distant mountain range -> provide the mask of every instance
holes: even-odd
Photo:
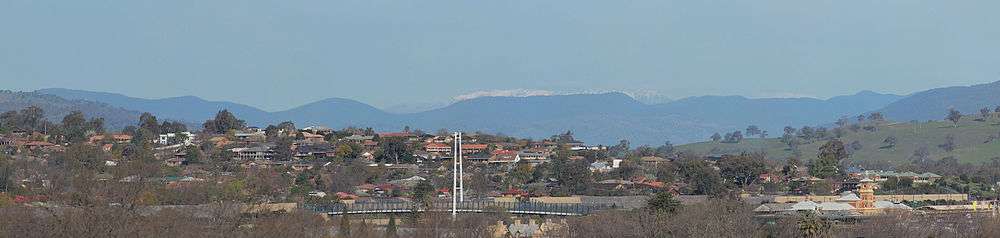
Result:
[[[922,120],[943,120],[947,114],[949,108],[953,108],[965,114],[978,114],[981,108],[988,107],[991,111],[1000,104],[1000,81],[991,83],[968,86],[962,86],[938,88],[916,93],[887,105],[887,106],[879,111],[883,112],[888,118],[899,121]]]
[[[88,119],[96,117],[105,118],[105,127],[110,128],[124,128],[125,126],[135,124],[138,120],[140,113],[136,111],[128,110],[99,102],[84,100],[70,100],[57,96],[39,93],[27,92],[0,91],[0,112],[16,110],[20,110],[30,106],[35,106],[41,108],[44,113],[47,120],[54,122],[61,122],[63,118],[71,112],[77,110],[84,112]]]
[[[823,100],[812,98],[770,98],[752,99],[739,96],[712,96],[692,97],[664,104],[656,105],[658,111],[672,112],[686,115],[713,124],[745,127],[749,125],[756,125],[769,132],[770,136],[779,136],[784,126],[794,126],[830,124],[843,116],[854,116],[867,112],[877,110],[903,97],[890,94],[881,94],[869,91],[863,91],[853,95],[833,97],[827,100]]]
[[[289,120],[300,126],[323,125],[337,128],[349,126],[370,127],[385,131],[399,130],[406,126],[431,131],[444,128],[452,130],[480,131],[539,139],[570,130],[580,139],[590,143],[612,144],[621,139],[629,139],[634,145],[643,144],[659,145],[669,140],[675,143],[701,142],[716,132],[722,133],[745,129],[749,125],[756,125],[777,137],[784,126],[829,125],[840,117],[851,117],[873,111],[884,112],[889,119],[899,121],[941,119],[949,107],[968,113],[977,113],[979,108],[1000,105],[1000,82],[987,84],[934,89],[905,96],[864,91],[851,95],[834,97],[826,100],[811,98],[748,98],[740,96],[709,96],[693,97],[656,104],[647,104],[622,93],[583,94],[521,97],[480,97],[456,102],[450,105],[425,111],[408,113],[393,113],[350,99],[330,98],[283,111],[270,112],[239,103],[212,101],[190,96],[156,99],[136,98],[118,94],[54,88],[38,90],[33,93],[6,92],[0,102],[0,109],[7,110],[34,104],[48,105],[56,117],[76,107],[86,112],[93,111],[109,120],[109,126],[125,125],[136,118],[137,112],[150,112],[162,119],[186,122],[196,127],[221,109],[227,109],[252,125],[263,126]]]
[[[63,98],[73,100],[82,100],[100,102],[113,106],[141,112],[150,112],[157,116],[161,121],[165,119],[191,123],[204,121],[212,117],[220,110],[227,109],[248,122],[259,123],[266,122],[271,117],[270,113],[251,106],[230,102],[221,102],[209,101],[193,96],[187,96],[158,99],[148,99],[131,97],[120,94],[56,88],[36,90],[35,93],[54,95]]]
[[[840,116],[848,116],[876,110],[897,100],[902,96],[867,92],[824,100],[804,98],[754,99],[737,96],[709,96],[688,98],[661,104],[646,104],[621,93],[584,94],[522,97],[481,97],[457,102],[442,108],[413,113],[391,113],[351,99],[331,98],[283,111],[269,112],[238,103],[209,101],[191,96],[156,99],[136,98],[118,94],[65,89],[42,89],[34,93],[53,95],[67,99],[100,102],[112,107],[153,113],[163,120],[173,120],[187,122],[196,128],[199,123],[211,117],[219,110],[226,109],[253,125],[263,126],[289,120],[301,126],[313,125],[373,127],[380,130],[399,130],[405,126],[432,131],[443,128],[454,130],[491,132],[523,137],[540,138],[570,130],[580,139],[592,143],[611,144],[620,139],[628,139],[634,144],[661,144],[668,140],[678,144],[703,140],[713,133],[744,129],[748,125],[757,125],[775,135],[785,125],[798,126],[830,123]]]

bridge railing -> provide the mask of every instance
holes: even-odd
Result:
[[[503,212],[525,214],[583,215],[612,208],[610,206],[594,204],[566,203],[515,202],[473,201],[457,203],[457,212]],[[347,204],[340,203],[321,205],[303,204],[301,208],[317,212],[334,214],[357,213],[381,213],[424,211],[452,212],[452,203],[444,201],[435,201],[425,204],[420,204],[412,202],[395,202],[362,202]]]

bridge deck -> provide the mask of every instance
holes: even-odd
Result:
[[[524,202],[503,202],[474,201],[458,203],[456,211],[462,213],[473,213],[504,212],[514,214],[545,215],[569,216],[586,215],[598,211],[608,209],[607,206],[570,203],[561,204]],[[362,202],[364,203],[321,205],[303,205],[303,208],[317,212],[326,213],[332,215],[355,214],[398,213],[423,212],[452,212],[452,202],[433,202],[423,205],[410,202]]]

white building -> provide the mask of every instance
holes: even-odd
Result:
[[[178,135],[183,135],[187,138],[180,142],[185,145],[190,145],[194,139],[195,138],[195,134],[188,132],[181,132],[179,133],[172,133],[160,134],[158,139],[157,142],[158,143],[162,145],[169,145],[172,139],[178,137]]]
[[[273,158],[275,152],[267,146],[257,146],[259,147],[239,148],[234,148],[230,150],[235,154],[233,159],[238,160],[269,160]]]

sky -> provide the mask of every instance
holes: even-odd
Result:
[[[193,95],[212,100],[229,100],[278,111],[329,97],[350,98],[382,107],[437,104],[470,95],[619,91],[661,95],[672,98],[703,95],[741,95],[753,97],[828,97],[866,90],[902,94],[943,86],[968,85],[1000,80],[1000,13],[1000,1],[882,0],[878,1],[794,0],[671,1],[667,0],[598,1],[566,0],[454,1],[313,0],[285,1],[229,0],[97,0],[80,1],[0,0],[0,88],[25,91],[53,87],[112,92],[147,98]]]

